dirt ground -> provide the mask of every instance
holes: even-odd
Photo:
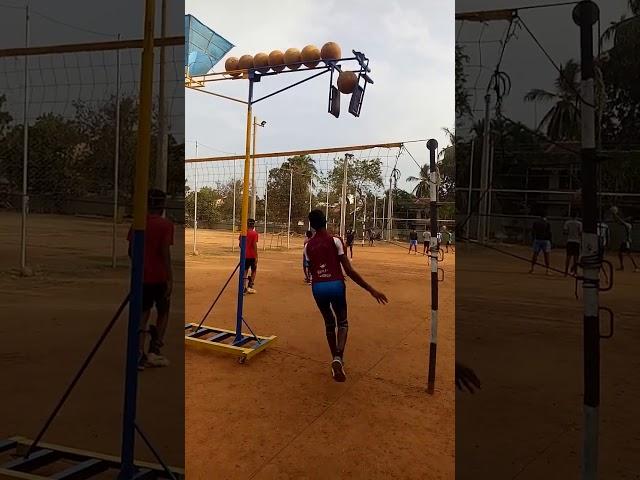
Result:
[[[456,403],[456,456],[466,460],[457,464],[459,478],[529,479],[579,479],[582,445],[582,302],[574,298],[574,281],[557,274],[547,278],[541,268],[532,276],[527,273],[529,264],[479,247],[459,246],[457,253],[456,316],[456,343],[457,359],[474,367],[483,383],[482,391],[473,396],[459,394]],[[640,273],[616,272],[613,291],[602,294],[600,303],[615,310],[615,336],[601,342],[600,479],[640,479],[640,402],[640,387],[638,346],[640,339],[638,288],[640,284]],[[564,251],[559,249],[551,253],[553,267],[564,269]],[[508,251],[529,258],[530,250],[521,248],[501,247]],[[609,258],[616,267],[617,259]],[[608,324],[602,323],[603,334]]]
[[[438,364],[436,394],[430,397],[425,391],[429,334],[430,287],[426,259],[395,246],[355,247],[353,265],[369,282],[386,293],[391,303],[382,307],[352,282],[347,282],[349,305],[349,340],[345,356],[348,379],[343,385],[333,381],[330,372],[330,356],[325,338],[323,321],[312,299],[311,289],[303,282],[301,240],[290,250],[260,251],[256,295],[246,296],[245,317],[257,335],[278,335],[277,344],[242,365],[224,354],[186,347],[186,466],[188,479],[372,479],[451,479],[454,475],[454,309],[455,255],[446,256],[446,283],[441,283]],[[186,319],[198,323],[237,262],[237,252],[231,253],[231,234],[198,231],[198,255],[186,257]],[[235,321],[237,281],[232,282],[205,324],[233,329]],[[187,252],[191,252],[192,231],[186,231]]]
[[[111,269],[111,225],[108,221],[58,216],[35,215],[29,216],[28,259],[37,274],[31,277],[21,277],[16,274],[19,263],[20,216],[16,214],[0,213],[0,381],[2,396],[0,414],[0,439],[17,435],[33,439],[128,291],[127,225],[119,226],[119,268]],[[46,442],[113,455],[120,456],[121,417],[123,394],[127,314],[126,310],[45,437]],[[168,464],[180,467],[183,462],[183,323],[183,283],[175,282],[172,319],[167,336],[166,354],[173,363],[168,369],[145,370],[139,377],[138,423]],[[182,278],[184,265],[182,258],[184,236],[181,229],[177,229],[174,260],[177,278]],[[152,461],[152,455],[138,438],[136,451],[138,459]]]

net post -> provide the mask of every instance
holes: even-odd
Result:
[[[438,144],[434,138],[427,142],[430,158],[430,200],[431,230],[432,234],[431,239],[431,328],[427,388],[427,394],[433,394],[435,390],[436,361],[437,351],[438,302],[438,271],[439,247],[437,239],[438,223],[437,190],[437,178],[436,151]]]
[[[593,32],[593,25],[599,20],[599,7],[591,0],[583,0],[574,7],[572,14],[574,22],[580,27],[581,73],[581,142],[583,233],[582,243],[583,249],[583,300],[584,310],[583,323],[584,335],[583,339],[584,381],[583,413],[584,417],[582,465],[582,480],[596,480],[598,463],[598,442],[600,391],[600,342],[599,319],[599,275],[601,263],[597,233],[597,167],[595,134]]]

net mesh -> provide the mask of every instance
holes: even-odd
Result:
[[[109,238],[110,224],[95,222],[80,224],[80,218],[112,220],[115,232],[131,213],[137,133],[141,49],[39,54],[26,57],[28,76],[25,85],[25,57],[0,57],[0,212],[3,216],[4,253],[0,258],[0,270],[15,268],[21,250],[20,215],[22,210],[24,159],[27,167],[26,191],[28,200],[26,243],[28,262],[38,269],[54,271],[64,264],[40,247],[53,244],[43,236],[48,230],[76,232],[78,247],[92,253],[92,265],[117,263],[110,258],[115,243],[126,244],[126,231]],[[167,127],[168,148],[167,155],[169,214],[174,220],[182,221],[184,186],[182,179],[184,152],[184,127],[183,46],[165,46],[165,82],[164,105]],[[150,178],[155,178],[158,156],[159,120],[158,116],[160,55],[155,55],[154,82],[154,105]],[[24,143],[25,92],[27,96],[26,121],[28,128],[28,142]],[[116,107],[119,94],[119,131],[117,136]],[[98,230],[101,245],[95,245]],[[116,143],[119,147],[116,166]]]

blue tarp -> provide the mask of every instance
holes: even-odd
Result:
[[[185,15],[185,66],[189,75],[194,76],[203,75],[211,71],[216,64],[235,46],[191,15]]]

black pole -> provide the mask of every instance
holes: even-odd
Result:
[[[431,264],[431,330],[429,356],[427,391],[430,394],[434,394],[436,365],[437,341],[438,305],[438,270],[439,248],[437,239],[438,227],[437,184],[436,150],[439,145],[435,139],[431,139],[427,142],[427,146],[430,156],[430,222],[431,236],[430,246]]]
[[[583,235],[582,241],[583,255],[582,261],[583,267],[584,339],[583,349],[584,361],[584,418],[582,476],[582,480],[595,480],[597,476],[598,454],[598,438],[600,391],[600,343],[599,320],[599,274],[601,263],[597,233],[597,167],[595,143],[593,28],[599,17],[599,10],[596,4],[589,0],[584,0],[577,4],[573,11],[573,20],[580,28],[581,70],[581,151]]]

